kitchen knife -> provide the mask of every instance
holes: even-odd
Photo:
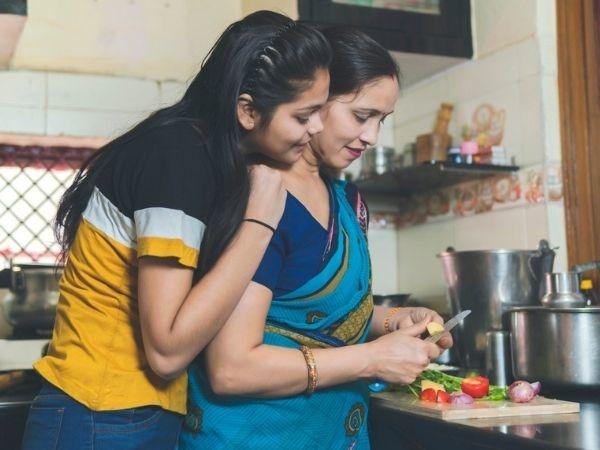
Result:
[[[467,316],[471,313],[471,310],[466,310],[461,312],[452,318],[447,321],[444,325],[444,331],[440,332],[423,339],[428,342],[435,343],[443,336],[445,332],[449,332],[457,325]],[[369,384],[369,390],[372,392],[380,392],[384,390],[387,386],[387,382],[376,381]]]
[[[428,342],[435,343],[441,338],[444,332],[449,332],[457,325],[467,316],[471,313],[471,310],[466,310],[461,312],[452,318],[447,321],[444,325],[444,331],[440,332],[423,339]]]

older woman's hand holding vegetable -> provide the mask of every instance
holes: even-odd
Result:
[[[391,331],[400,330],[410,327],[422,322],[429,323],[433,322],[442,325],[444,322],[441,316],[433,310],[423,307],[404,307],[398,308],[397,312],[388,319],[388,325]],[[445,349],[452,347],[453,341],[451,334],[445,331],[445,335],[441,337],[437,344],[440,348]]]

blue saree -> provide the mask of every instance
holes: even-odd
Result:
[[[367,423],[369,393],[366,382],[358,381],[320,390],[309,396],[303,394],[277,399],[264,399],[215,395],[211,389],[200,357],[189,368],[188,410],[179,444],[180,449],[264,449],[268,448],[303,449],[370,449]],[[264,344],[293,348],[306,345],[312,348],[329,348],[362,343],[366,340],[373,310],[370,282],[370,262],[366,239],[353,209],[346,199],[343,182],[335,181],[332,188],[337,207],[335,211],[337,223],[331,255],[318,274],[296,289],[273,299],[268,314],[264,337]]]

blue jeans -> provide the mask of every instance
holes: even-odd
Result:
[[[23,442],[22,450],[135,450],[139,449],[150,450],[172,450],[176,448],[183,417],[176,413],[168,411],[156,406],[152,406],[110,411],[93,411],[79,403],[63,392],[46,382],[32,403],[26,425]]]

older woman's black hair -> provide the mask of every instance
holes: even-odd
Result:
[[[361,88],[379,78],[388,76],[396,78],[399,82],[401,77],[399,69],[389,52],[378,43],[364,33],[354,28],[343,26],[334,26],[320,29],[331,45],[332,51],[332,60],[330,66],[330,97],[359,92]]]

